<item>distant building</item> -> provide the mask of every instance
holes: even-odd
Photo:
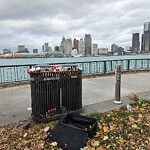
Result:
[[[98,44],[93,43],[92,46],[92,53],[93,55],[97,55],[98,53]]]
[[[3,54],[5,55],[6,54],[10,54],[11,52],[11,50],[7,49],[3,49]]]
[[[85,34],[84,40],[85,42],[85,54],[87,55],[91,55],[92,53],[92,39],[90,34]]]
[[[56,51],[60,51],[60,46],[55,46],[54,50]]]
[[[73,48],[77,50],[78,50],[78,46],[79,40],[78,40],[75,38],[74,37],[73,44]]]
[[[85,43],[83,39],[81,38],[79,42],[78,43],[78,48],[79,54],[81,54],[85,55]]]
[[[143,54],[144,50],[144,34],[142,34],[141,39],[141,51]]]
[[[140,49],[140,44],[139,37],[139,33],[133,33],[132,36],[132,52],[135,53],[139,53]]]
[[[98,50],[98,54],[101,55],[107,55],[108,53],[108,48],[99,48]]]
[[[114,44],[112,44],[111,47],[111,52],[114,53],[118,51],[118,45]]]
[[[117,51],[118,55],[123,55],[124,53],[124,48],[120,47],[118,47],[118,53]]]
[[[146,22],[145,24],[144,22],[144,33],[142,35],[142,39],[141,48],[141,52],[144,52],[149,53],[150,51],[150,22]]]
[[[33,53],[38,53],[38,49],[33,49]]]
[[[144,25],[144,31],[150,31],[150,22],[145,22]]]
[[[18,52],[21,51],[23,51],[21,52],[25,51],[25,45],[18,45]]]
[[[63,52],[64,54],[65,48],[65,37],[63,37],[61,43],[61,47],[60,45],[61,52]]]
[[[71,55],[72,47],[72,42],[71,38],[65,39],[65,37],[63,37],[61,43],[61,51],[66,55]]]
[[[26,45],[18,45],[18,53],[29,53],[28,49],[24,46]]]
[[[44,45],[42,47],[42,51],[44,52],[48,52],[48,53],[52,51],[51,47],[49,47],[49,43],[44,43]]]

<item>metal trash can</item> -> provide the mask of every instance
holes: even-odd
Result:
[[[65,67],[71,70],[68,71],[70,71],[70,75],[66,76],[61,76],[61,80],[62,96],[62,105],[67,109],[65,110],[72,111],[77,110],[81,108],[82,108],[82,70],[74,70],[73,67],[75,68],[78,66],[76,65],[63,65],[63,67]]]
[[[55,65],[51,66],[47,65],[43,65],[41,66],[39,65],[29,71],[31,83],[31,96],[32,116],[33,120],[43,122],[60,118],[65,112],[76,111],[80,110],[81,107],[82,109],[82,70],[76,67],[78,66],[73,64],[74,65],[67,65],[63,66]]]

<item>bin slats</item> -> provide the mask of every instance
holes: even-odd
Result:
[[[74,111],[79,110],[82,106],[82,71],[80,70],[75,72],[68,71],[64,72],[44,72],[37,74],[39,73],[32,73],[31,72],[30,77],[32,77],[31,84],[31,93],[32,117],[42,122],[42,118],[47,119],[60,115],[62,107],[65,107],[66,111]]]

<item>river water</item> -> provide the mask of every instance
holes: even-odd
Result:
[[[68,63],[79,62],[95,61],[110,60],[114,60],[131,59],[149,59],[150,57],[150,55],[127,55],[123,56],[108,56],[92,57],[80,57],[72,58],[74,57],[62,58],[27,58],[11,59],[0,59],[0,66],[4,66],[17,65],[21,65],[34,64],[38,64],[55,63],[65,63],[70,62]]]

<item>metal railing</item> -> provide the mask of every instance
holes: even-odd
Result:
[[[115,65],[117,64],[121,64],[122,71],[141,70],[150,70],[150,59],[124,59],[122,60],[113,60],[93,61],[79,62],[75,62],[73,63],[78,64],[79,67],[82,68],[83,72],[83,76],[88,75],[103,74],[110,73],[114,73],[115,71]],[[29,81],[30,79],[30,77],[28,73],[27,72],[27,68],[35,65],[37,64],[32,64],[28,65],[16,65],[4,66],[0,66],[0,84],[5,84],[9,83],[18,82]],[[59,64],[72,64],[72,62],[68,63],[56,63]],[[47,65],[53,65],[55,64],[51,63]]]

